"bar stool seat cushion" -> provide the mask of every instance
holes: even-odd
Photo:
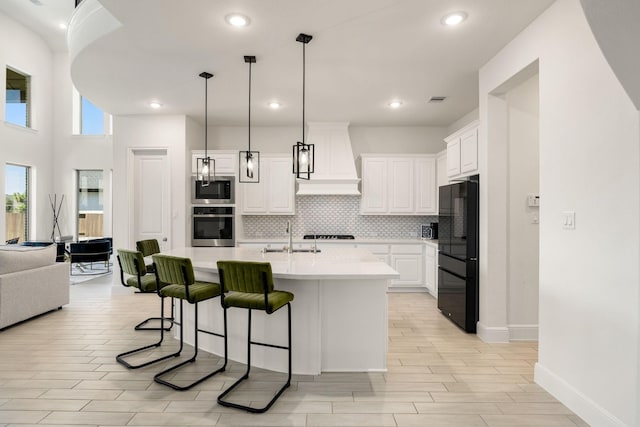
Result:
[[[160,293],[162,296],[183,299],[191,303],[195,303],[219,296],[221,293],[221,288],[219,284],[211,282],[196,281],[189,286],[189,298],[187,298],[185,286],[180,284],[173,284],[167,285],[161,288]]]
[[[139,284],[136,276],[133,276],[126,279],[127,286],[135,287],[140,289],[140,291],[145,292],[151,292],[157,289],[155,276],[150,274],[146,274],[140,278],[140,284]]]
[[[286,291],[274,291],[267,294],[268,307],[265,303],[264,293],[260,294],[254,293],[230,292],[224,296],[224,304],[229,307],[236,307],[240,308],[264,310],[268,312],[273,312],[277,310],[293,300],[295,296],[291,293]]]

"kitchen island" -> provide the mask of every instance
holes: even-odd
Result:
[[[318,375],[322,372],[386,371],[387,336],[387,290],[389,280],[397,278],[398,273],[366,250],[354,248],[330,248],[318,253],[263,252],[260,248],[216,248],[188,247],[162,252],[169,255],[191,258],[197,279],[218,282],[217,260],[260,261],[271,262],[275,288],[292,292],[295,296],[292,305],[292,364],[294,374]],[[285,308],[270,315],[260,311],[253,311],[252,340],[283,345],[287,343],[287,316]],[[228,353],[231,360],[246,363],[247,311],[239,309],[228,309]],[[282,372],[288,370],[285,351],[252,345],[252,365]],[[202,331],[223,332],[223,317],[219,297],[199,304],[199,326]],[[224,355],[223,339],[202,332],[198,341],[201,349],[219,355]],[[185,341],[193,343],[193,306],[185,303]]]

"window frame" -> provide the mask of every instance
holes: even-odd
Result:
[[[32,180],[32,166],[9,162],[5,162],[5,197],[6,199],[7,166],[11,166],[15,167],[24,168],[25,172],[25,208],[24,212],[25,216],[24,221],[24,241],[30,240],[31,230],[31,222]],[[5,216],[7,212],[6,205],[5,207]],[[5,229],[6,227],[6,218],[5,220]],[[14,235],[8,238],[16,237]],[[5,237],[6,235],[6,228],[5,230]]]
[[[4,122],[25,129],[33,129],[33,107],[32,98],[33,76],[15,67],[6,64],[5,69],[5,111]],[[23,124],[8,120],[7,113],[8,108],[7,93],[9,90],[8,80],[10,71],[17,74],[25,78],[26,82],[26,100],[25,123]]]

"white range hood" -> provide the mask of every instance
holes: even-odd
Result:
[[[309,122],[306,143],[314,145],[314,153],[315,159],[314,172],[309,180],[297,179],[298,186],[297,195],[360,195],[358,188],[360,180],[357,175],[348,129],[349,123],[341,122],[322,123],[316,122]]]

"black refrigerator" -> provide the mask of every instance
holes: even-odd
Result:
[[[479,223],[478,218],[479,178],[477,174],[466,181],[439,187],[439,191],[438,278],[438,309],[452,321],[467,332],[475,333],[479,310],[478,297],[478,235]]]

